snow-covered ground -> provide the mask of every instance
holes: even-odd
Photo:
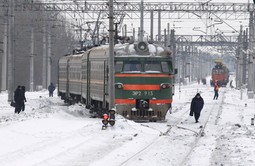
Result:
[[[28,166],[32,165],[43,166],[85,166],[89,165],[98,166],[104,165],[115,166],[123,165],[170,166],[188,165],[191,166],[209,166],[213,165],[236,166],[251,166],[255,165],[255,127],[251,125],[251,118],[253,118],[255,113],[255,99],[247,99],[246,90],[241,94],[240,90],[232,89],[228,87],[220,89],[219,100],[213,100],[213,88],[208,85],[194,83],[189,85],[181,86],[176,85],[172,114],[168,113],[165,122],[147,123],[137,123],[125,119],[117,114],[115,126],[109,127],[105,130],[101,130],[102,126],[101,119],[91,118],[88,112],[83,105],[66,106],[55,93],[53,98],[48,98],[48,91],[32,92],[26,92],[27,99],[25,112],[18,115],[14,113],[14,108],[9,106],[7,99],[7,93],[3,92],[0,94],[0,166]],[[198,123],[195,123],[194,117],[189,116],[190,101],[199,91],[205,102],[204,108]]]

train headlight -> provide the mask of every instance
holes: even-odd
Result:
[[[160,86],[162,89],[170,88],[171,86],[171,84],[167,83],[161,83]]]
[[[121,83],[115,83],[115,88],[120,89],[124,88],[123,87],[123,84]]]

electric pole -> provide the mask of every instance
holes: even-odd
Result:
[[[7,2],[9,2],[8,15],[8,37],[7,35],[8,45],[7,43],[8,50],[7,55],[8,53],[8,101],[12,101],[14,96],[13,97],[14,89],[14,15],[14,5],[15,1],[13,0],[11,0]]]
[[[114,31],[113,14],[113,0],[109,0],[109,91],[109,109],[111,109],[115,107],[115,89],[114,82],[115,84],[114,75]]]
[[[8,29],[8,14],[6,14],[6,16],[4,18],[4,31],[3,46],[3,50],[2,65],[2,72],[1,87],[1,91],[3,91],[7,90],[7,49],[8,51],[7,47],[7,43]]]
[[[51,51],[51,33],[52,32],[48,31],[48,48],[47,63],[47,84],[48,86],[51,82],[51,66],[52,62]]]
[[[47,67],[46,68],[47,62],[47,50],[46,45],[47,47],[46,43],[47,45],[46,40],[46,25],[44,25],[43,28],[43,60],[42,64],[43,62],[42,69],[42,84],[43,88],[47,88],[47,81],[46,77],[47,75],[46,71]]]
[[[31,33],[31,49],[30,64],[30,91],[34,91],[34,29],[33,25],[34,26],[32,22]]]
[[[159,9],[158,14],[158,43],[161,44],[161,12]]]
[[[139,41],[143,41],[144,33],[144,2],[145,1],[141,0],[140,11],[141,11],[140,22],[140,32]]]

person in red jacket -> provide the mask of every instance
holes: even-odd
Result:
[[[219,94],[218,95],[219,87],[216,81],[214,88],[214,96],[213,100],[214,100],[216,99],[217,101]]]

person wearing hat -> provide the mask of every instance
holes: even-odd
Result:
[[[196,123],[200,122],[198,121],[200,116],[200,114],[202,110],[204,105],[204,101],[200,94],[198,92],[196,95],[192,100],[190,108],[190,116],[193,116],[194,113],[195,121]]]

